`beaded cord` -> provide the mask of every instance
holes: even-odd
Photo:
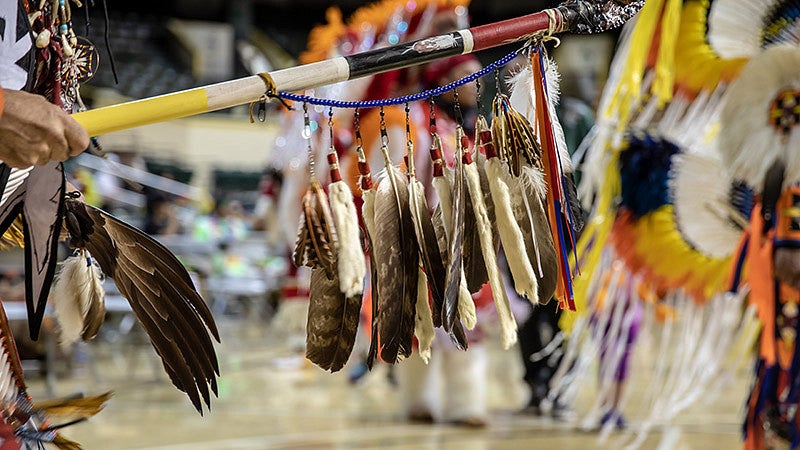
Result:
[[[512,61],[517,55],[528,47],[527,45],[522,48],[515,50],[502,58],[488,65],[479,71],[443,86],[413,94],[404,96],[378,100],[354,101],[344,101],[320,98],[286,92],[280,92],[279,97],[289,100],[330,107],[339,108],[372,108],[396,105],[417,101],[424,100],[446,93],[466,84],[474,81],[496,70]]]

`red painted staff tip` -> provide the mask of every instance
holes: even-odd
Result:
[[[473,51],[477,51],[502,45],[513,42],[519,41],[521,36],[531,35],[538,32],[547,31],[550,27],[550,17],[547,12],[543,11],[521,17],[475,27],[468,30],[472,36],[474,44]],[[560,14],[555,10],[549,10],[555,13],[555,31],[562,26]]]

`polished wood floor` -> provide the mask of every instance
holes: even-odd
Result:
[[[224,343],[219,348],[222,373],[219,398],[203,417],[194,412],[186,397],[170,385],[150,347],[142,344],[97,342],[69,369],[61,372],[55,385],[56,395],[67,395],[79,391],[96,394],[110,389],[116,392],[105,410],[89,422],[71,427],[64,434],[82,443],[86,449],[220,450],[369,448],[481,450],[488,449],[621,449],[634,438],[630,433],[616,432],[602,439],[598,433],[581,431],[574,422],[516,415],[528,395],[522,384],[518,350],[502,351],[493,343],[490,351],[491,369],[488,377],[491,414],[488,428],[476,430],[449,425],[411,425],[402,420],[398,412],[397,392],[388,381],[386,366],[380,368],[352,387],[343,373],[330,375],[308,364],[289,348],[286,338],[254,319],[227,319],[221,323]],[[740,416],[747,383],[747,373],[736,374],[724,391],[709,403],[699,402],[670,425],[653,430],[640,449],[740,449]],[[581,394],[574,410],[578,416],[591,400],[592,390],[589,385]],[[632,389],[635,398],[648,390],[646,375],[634,378]],[[46,396],[44,380],[30,379],[32,396]],[[637,351],[637,369],[648,370],[647,351]],[[626,411],[632,426],[636,424],[636,411]]]

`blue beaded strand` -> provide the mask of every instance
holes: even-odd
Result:
[[[525,47],[510,53],[502,58],[488,65],[477,72],[443,86],[413,94],[400,97],[378,100],[354,101],[347,101],[319,98],[285,92],[280,92],[279,97],[284,99],[316,105],[338,108],[373,108],[397,105],[417,101],[424,100],[441,95],[482,77],[507,64],[517,56]]]

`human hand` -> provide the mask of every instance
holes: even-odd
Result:
[[[5,106],[0,117],[0,160],[10,166],[16,168],[25,168],[34,165],[42,165],[52,160],[63,161],[84,151],[89,145],[89,137],[85,129],[60,108],[48,102],[41,96],[18,91],[4,89],[5,99]]]

